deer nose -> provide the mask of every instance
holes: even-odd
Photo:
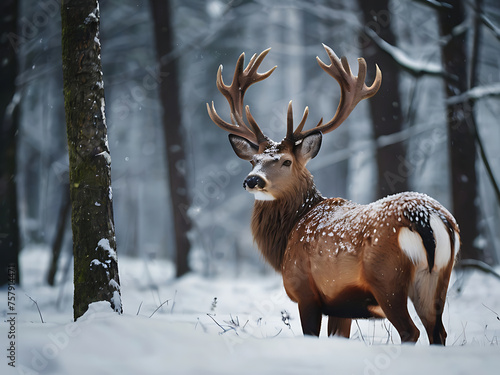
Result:
[[[253,189],[256,187],[263,189],[265,185],[265,181],[261,177],[254,175],[250,176],[248,176],[245,180],[243,184],[243,186],[246,190],[247,186],[249,189]]]

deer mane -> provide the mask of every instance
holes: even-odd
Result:
[[[290,233],[299,220],[311,210],[316,205],[325,199],[315,187],[312,176],[306,169],[298,182],[287,193],[287,194],[279,199],[271,201],[264,201],[256,200],[254,205],[251,224],[252,233],[255,241],[264,258],[276,271],[281,272],[283,257],[287,244]]]

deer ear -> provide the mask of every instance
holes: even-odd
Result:
[[[322,141],[322,136],[321,132],[316,132],[318,133],[313,133],[309,135],[302,139],[300,143],[295,147],[295,151],[296,157],[300,160],[305,164],[317,155],[320,149]]]
[[[229,136],[229,140],[236,155],[240,158],[248,161],[252,159],[254,155],[258,153],[259,147],[246,139],[242,137],[231,134]]]

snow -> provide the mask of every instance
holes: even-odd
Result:
[[[100,98],[100,102],[101,106],[100,107],[102,119],[105,126],[107,126],[106,124],[105,107],[105,102],[104,97],[102,97]],[[107,138],[106,136],[105,142],[106,144],[106,148],[109,149],[109,147]]]
[[[84,24],[88,24],[92,22],[98,22],[99,20],[97,14],[99,14],[99,7],[95,8],[93,12],[89,13],[89,14],[84,21]]]
[[[87,375],[91,373],[108,374],[249,374],[417,374],[428,373],[451,374],[495,373],[500,365],[500,348],[498,342],[500,331],[500,286],[498,280],[480,273],[473,273],[467,278],[454,276],[451,283],[462,284],[463,292],[459,295],[454,287],[450,291],[443,319],[448,332],[448,347],[429,347],[424,333],[416,346],[393,344],[398,341],[396,332],[385,320],[353,322],[351,340],[325,337],[324,329],[319,339],[302,336],[297,308],[286,296],[279,275],[243,275],[236,277],[229,275],[211,280],[193,273],[179,279],[173,279],[173,265],[165,261],[120,257],[120,270],[123,316],[113,312],[107,302],[94,303],[77,322],[72,322],[72,286],[70,281],[53,288],[44,283],[45,269],[39,266],[49,263],[49,249],[34,248],[23,251],[21,258],[21,273],[24,283],[22,287],[16,285],[16,369],[7,366],[7,358],[2,357],[1,374],[16,374]],[[0,292],[2,321],[7,321],[7,291],[3,288]],[[0,341],[7,346],[7,324],[0,324]],[[45,323],[41,323],[37,308],[27,295],[37,302]]]
[[[468,100],[477,100],[485,97],[492,96],[500,96],[500,83],[493,83],[491,84],[475,87],[461,94],[449,98],[445,101],[449,104],[455,104],[464,102]]]
[[[113,250],[110,244],[109,239],[105,238],[101,238],[103,239],[100,239],[97,246],[108,252],[110,258],[111,258],[116,261],[117,261],[117,257],[116,252],[114,249]]]
[[[376,33],[368,27],[365,27],[364,30],[377,45],[383,50],[393,57],[393,58],[398,64],[416,74],[443,75],[443,70],[440,63],[436,62],[426,61],[422,59],[419,60],[412,56],[407,55],[404,51],[390,44],[384,40]]]
[[[106,161],[106,162],[109,166],[111,163],[111,157],[109,153],[110,152],[104,151],[102,152],[97,154],[96,156],[103,156]]]

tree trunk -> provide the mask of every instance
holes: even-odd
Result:
[[[380,137],[402,131],[403,120],[399,90],[399,67],[393,58],[379,48],[366,35],[361,36],[362,55],[368,62],[368,71],[372,72],[369,76],[374,77],[375,73],[374,63],[378,64],[383,73],[382,85],[378,93],[368,101],[370,108],[375,140]],[[401,171],[405,170],[401,166],[406,157],[406,149],[403,143],[399,142],[378,149],[376,156],[378,176],[378,183],[377,198],[403,191],[408,190],[408,174]],[[364,26],[372,29],[384,40],[392,45],[396,45],[396,38],[391,28],[391,17],[388,0],[377,0],[367,1],[357,0],[363,14]]]
[[[462,258],[476,259],[485,261],[485,253],[473,243],[478,236],[477,182],[476,173],[476,146],[474,134],[474,122],[472,102],[465,102],[447,105],[447,119],[449,138],[449,155],[450,153],[453,213],[460,227],[462,244],[461,253]],[[438,13],[440,32],[445,42],[442,48],[442,62],[448,77],[455,77],[445,80],[445,91],[447,97],[452,97],[467,91],[468,86],[466,41],[467,37],[467,28],[457,29],[465,20],[464,3],[460,0],[451,0],[447,2],[453,7],[440,9]]]
[[[154,23],[154,28],[158,66],[156,79],[159,85],[160,98],[163,109],[162,119],[163,123],[166,148],[172,215],[174,223],[176,254],[176,272],[178,277],[189,271],[188,257],[190,246],[188,234],[191,228],[191,221],[187,213],[190,203],[186,178],[186,164],[182,131],[180,101],[177,62],[172,53],[173,49],[173,29],[171,21],[171,15],[170,0],[150,0],[150,6]]]
[[[62,51],[65,107],[70,169],[70,193],[72,205],[72,220],[74,267],[74,319],[80,318],[87,310],[90,303],[108,300],[115,311],[122,313],[113,212],[111,182],[111,160],[108,147],[103,83],[100,57],[99,24],[99,4],[97,0],[63,0],[61,8],[62,30]]]
[[[69,193],[69,185],[64,185],[63,189],[63,193],[61,201],[61,205],[58,217],[58,223],[57,221],[55,236],[52,245],[52,256],[47,277],[47,281],[49,285],[54,286],[55,284],[55,277],[57,272],[59,259],[63,244],[66,231],[67,224],[69,217],[71,205],[71,201]]]
[[[15,282],[19,283],[18,255],[20,246],[16,186],[16,150],[18,126],[18,99],[15,82],[18,69],[18,62],[11,36],[17,34],[18,4],[17,0],[4,0],[0,7],[0,52],[2,67],[0,71],[0,287],[12,281],[8,274],[14,272]]]

